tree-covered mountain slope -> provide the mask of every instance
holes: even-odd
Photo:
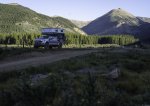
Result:
[[[11,3],[13,4],[0,4],[0,33],[9,33],[24,32],[28,32],[33,33],[40,32],[41,28],[46,27],[58,27],[63,28],[68,32],[79,33],[83,34],[85,33],[81,30],[69,20],[61,17],[51,17],[41,14],[38,13],[30,9],[25,7],[18,4],[17,4]]]

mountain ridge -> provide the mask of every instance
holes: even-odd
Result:
[[[94,20],[86,26],[85,25],[82,29],[88,34],[91,35],[95,34],[100,35],[105,35],[122,34],[126,34],[135,35],[136,37],[143,38],[149,37],[150,32],[147,29],[149,28],[150,24],[145,21],[142,20],[128,12],[120,8],[116,9],[114,9],[110,11],[102,16]],[[146,26],[147,28],[144,27]]]
[[[80,28],[84,27],[85,26],[91,22],[92,21],[82,21],[78,20],[70,19],[70,21]]]
[[[62,17],[51,17],[44,15],[40,13],[38,13],[31,9],[15,3],[7,4],[0,4],[0,33],[16,33],[20,32],[31,33],[35,33],[40,32],[41,28],[46,27],[54,27],[63,28],[68,32],[76,33],[85,34],[80,28],[75,25],[69,20]]]

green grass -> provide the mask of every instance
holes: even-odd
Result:
[[[8,46],[7,48],[3,47],[0,48],[0,60],[13,56],[20,55],[21,54],[35,52],[35,51],[38,52],[45,52],[49,50],[41,49],[37,49],[27,47],[25,48],[20,47],[22,48],[18,47],[20,48],[12,46]]]
[[[68,60],[64,60],[38,67],[31,67],[27,69],[18,71],[10,72],[0,73],[0,100],[8,101],[14,105],[15,103],[22,105],[22,104],[32,106],[44,106],[51,105],[56,106],[60,105],[65,106],[110,106],[136,106],[149,105],[150,95],[150,51],[146,49],[147,50],[142,50],[134,49],[128,50],[117,48],[113,48],[111,49],[103,49],[96,53],[92,53],[87,55],[75,57]],[[43,80],[39,80],[38,84],[34,85],[31,84],[32,80],[30,80],[30,76],[38,74],[48,74],[49,76]],[[120,71],[120,75],[117,79],[113,79],[106,77],[102,76],[102,74],[106,74],[110,72],[114,68],[118,67]],[[0,101],[1,106],[8,103]],[[89,70],[93,70],[89,72]]]
[[[38,49],[34,49],[31,45],[31,47],[27,46],[26,45],[24,49],[22,46],[23,45],[7,45],[7,48],[6,45],[4,45],[0,44],[0,58],[1,60],[6,58],[7,57],[15,56],[18,55],[26,53],[37,52],[41,52],[45,53],[43,52],[54,51],[58,51],[56,50],[60,51],[58,50],[60,49],[54,48],[51,50],[46,50],[43,48],[42,47]],[[100,44],[90,45],[86,44],[78,45],[72,44],[72,45],[70,44],[68,45],[64,45],[62,50],[68,50],[66,49],[70,50],[77,49],[75,50],[80,49],[85,49],[100,48],[106,48],[115,47],[119,47],[119,45],[113,44]]]
[[[62,47],[67,48],[106,48],[109,47],[107,48],[112,47],[121,47],[119,45],[115,44],[77,44],[79,45],[73,44],[68,44],[70,45],[65,45]]]

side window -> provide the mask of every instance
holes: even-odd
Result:
[[[62,36],[64,35],[60,34],[58,35],[59,39],[62,39],[64,37]]]

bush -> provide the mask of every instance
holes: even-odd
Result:
[[[141,72],[146,69],[147,66],[146,66],[144,62],[135,60],[134,61],[130,60],[125,63],[123,63],[124,67],[125,68],[133,71],[136,72],[140,73]]]

